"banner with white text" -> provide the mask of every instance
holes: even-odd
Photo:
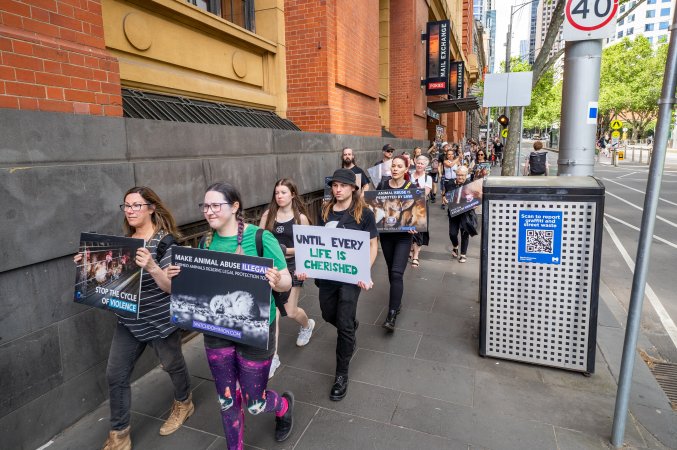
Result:
[[[411,189],[397,189],[366,191],[364,195],[364,201],[374,214],[379,233],[390,232],[406,232],[412,230],[423,232],[427,231],[427,215],[425,189],[421,188],[413,188]]]
[[[121,316],[137,318],[139,312],[142,269],[136,265],[135,258],[137,249],[144,247],[144,239],[114,236],[91,233],[81,233],[79,251],[82,255],[82,260],[77,266],[74,297],[75,302],[94,307],[111,310]]]
[[[353,284],[357,284],[359,280],[367,283],[371,281],[370,266],[370,237],[369,232],[339,228],[329,228],[317,226],[293,225],[295,256],[297,272],[305,273],[312,278],[338,281]]]
[[[204,333],[217,337],[263,349],[268,347],[271,288],[265,275],[267,269],[273,266],[273,259],[175,246],[172,250],[172,264],[181,266],[181,273],[172,279],[171,308],[171,322],[181,328]]]

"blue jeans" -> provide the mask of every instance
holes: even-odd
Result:
[[[181,332],[177,330],[165,338],[146,342],[142,342],[136,339],[126,327],[118,322],[110,349],[106,374],[109,387],[111,417],[110,415],[111,430],[123,430],[130,424],[131,397],[130,378],[136,362],[143,352],[147,344],[152,347],[159,359],[162,367],[169,375],[174,386],[174,398],[178,401],[183,401],[187,399],[190,393],[190,383],[189,376],[181,348]]]

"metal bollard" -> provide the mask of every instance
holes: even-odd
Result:
[[[642,159],[643,159],[642,157],[643,153],[643,149],[640,149],[639,162],[639,164],[642,164]]]
[[[634,164],[635,160],[635,147],[632,147],[632,161]]]

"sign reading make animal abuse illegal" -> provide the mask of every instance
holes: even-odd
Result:
[[[370,236],[368,232],[348,229],[301,225],[293,225],[296,267],[298,272],[307,274],[310,278],[338,281],[352,284],[356,284],[360,281],[367,283],[371,281],[370,268]]]
[[[138,317],[139,310],[142,269],[135,264],[135,257],[137,249],[144,247],[144,240],[140,239],[88,233],[81,233],[79,252],[83,257],[77,268],[74,297],[74,301],[85,305],[113,311],[121,316],[134,318]]]
[[[273,266],[273,259],[181,247],[173,247],[172,264],[182,267],[180,273],[172,279],[172,287],[170,313],[172,323],[183,329],[192,330],[240,343],[264,349],[268,347],[271,288],[265,275],[267,269]]]

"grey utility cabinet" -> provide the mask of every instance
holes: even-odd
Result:
[[[483,185],[482,216],[482,248],[480,282],[481,315],[480,355],[554,367],[590,374],[594,372],[603,215],[605,188],[595,177],[541,177],[488,177]]]

